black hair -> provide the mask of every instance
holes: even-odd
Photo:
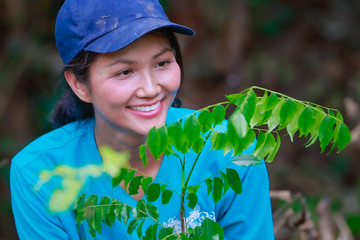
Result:
[[[81,120],[90,118],[94,116],[94,109],[92,103],[87,103],[78,98],[67,83],[66,89],[62,97],[60,98],[51,115],[51,121],[54,128],[58,128],[64,125],[77,120]],[[97,57],[98,53],[82,50],[69,64],[66,64],[63,70],[64,72],[69,71],[73,72],[77,80],[82,83],[87,84],[88,80],[88,71],[89,67],[93,64]],[[175,59],[181,70],[181,80],[183,77],[183,66],[181,53],[178,41],[175,35],[171,30],[165,29],[159,30],[164,33],[168,37],[171,48],[174,50]],[[176,107],[181,107],[181,102],[179,99],[175,99],[173,106]]]

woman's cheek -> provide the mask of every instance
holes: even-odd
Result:
[[[174,68],[171,75],[171,79],[169,79],[171,91],[174,92],[178,90],[180,86],[181,82],[181,73],[180,68],[177,64],[177,67]]]

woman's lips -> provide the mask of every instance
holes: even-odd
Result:
[[[162,100],[157,102],[151,105],[146,105],[132,106],[128,107],[128,111],[137,116],[144,118],[152,118],[157,116],[161,113],[163,109],[164,103],[164,99]]]
[[[152,105],[146,106],[133,106],[129,108],[137,111],[147,112],[152,111],[156,109],[160,106],[160,101],[158,101],[158,102]]]

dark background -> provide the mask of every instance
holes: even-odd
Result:
[[[326,220],[331,220],[331,233],[334,240],[342,232],[336,219],[344,219],[343,229],[350,229],[355,239],[360,239],[360,181],[359,177],[360,131],[360,1],[356,0],[182,0],[178,1],[162,1],[171,20],[192,27],[197,33],[195,37],[179,36],[183,51],[185,78],[180,95],[184,107],[197,109],[224,100],[226,94],[238,92],[253,85],[264,87],[297,98],[340,110],[353,135],[353,141],[342,153],[321,154],[318,144],[305,149],[306,139],[295,139],[293,144],[285,135],[277,159],[268,166],[272,191],[287,190],[294,194],[301,193],[307,201],[304,205],[318,237],[324,239],[321,204],[327,202]],[[9,170],[11,159],[16,153],[32,140],[51,129],[48,118],[50,112],[63,90],[62,65],[54,43],[54,21],[62,1],[52,0],[0,0],[0,210],[0,239],[17,239],[11,211],[9,187]],[[293,233],[282,239],[302,239],[298,225]],[[274,204],[274,213],[279,205]]]

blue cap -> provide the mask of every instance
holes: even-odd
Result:
[[[144,35],[154,30],[165,27],[170,29],[175,32],[188,35],[194,35],[194,31],[187,27],[170,22],[158,0],[66,0],[59,11],[56,22],[55,30],[56,44],[64,64],[67,64],[83,50],[101,53],[113,52],[122,49]]]

